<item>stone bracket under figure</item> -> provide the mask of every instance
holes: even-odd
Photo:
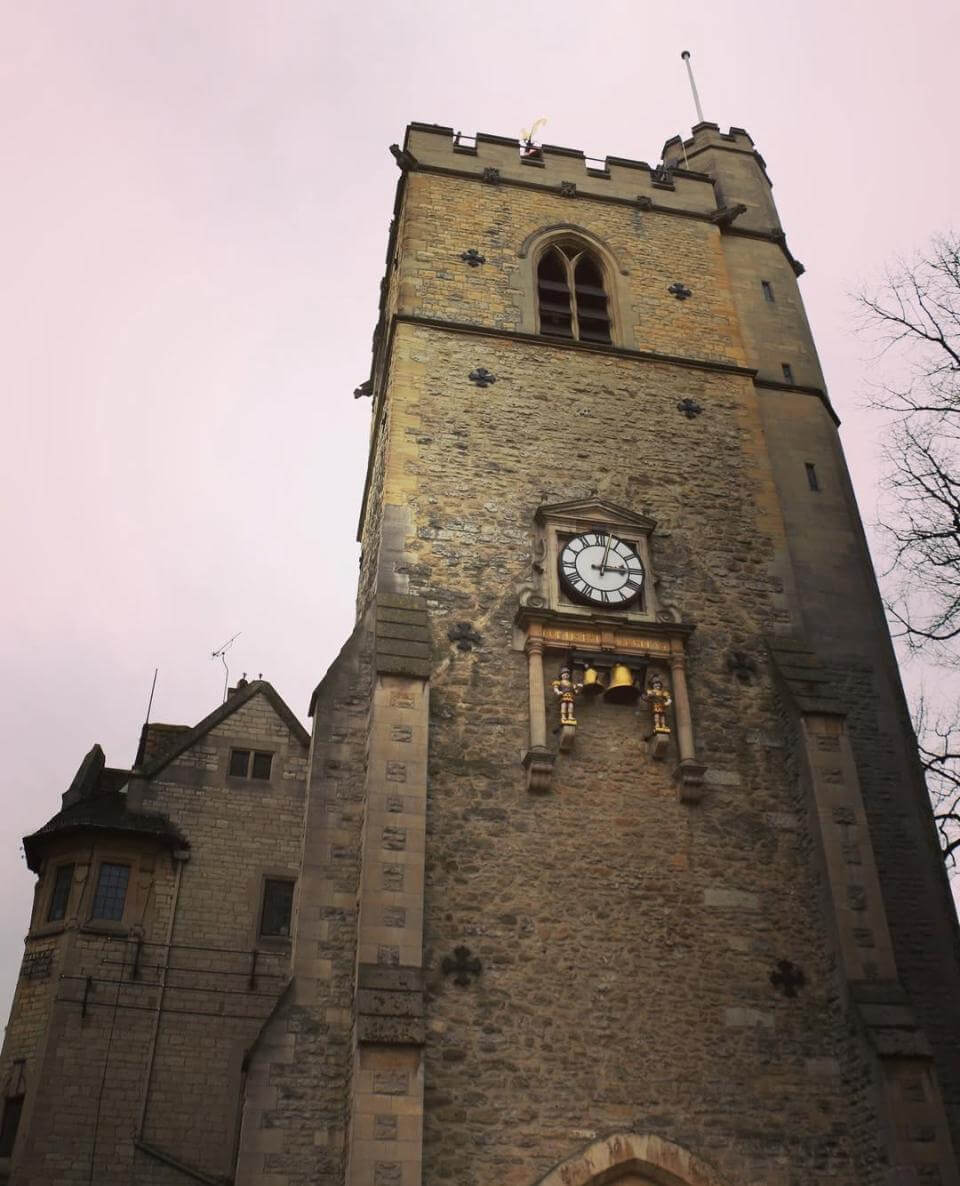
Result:
[[[669,749],[671,730],[666,718],[666,711],[673,703],[671,695],[665,686],[662,677],[657,673],[653,673],[641,698],[649,708],[652,726],[652,732],[647,735],[651,756],[658,760],[664,758]]]
[[[559,678],[552,682],[553,692],[560,700],[560,742],[559,747],[561,752],[567,752],[572,746],[575,738],[577,722],[575,716],[575,699],[584,685],[573,681],[570,667],[565,665],[561,669]]]

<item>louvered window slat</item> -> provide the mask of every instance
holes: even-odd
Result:
[[[551,245],[541,258],[537,269],[538,303],[541,333],[547,336],[596,342],[611,342],[610,317],[602,269],[590,253],[574,242]]]

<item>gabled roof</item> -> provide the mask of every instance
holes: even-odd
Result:
[[[234,691],[227,700],[195,726],[178,737],[174,745],[146,765],[138,774],[147,779],[153,778],[172,761],[194,745],[209,732],[226,720],[241,707],[262,693],[299,742],[305,747],[309,747],[309,735],[283,700],[268,681],[254,680]]]

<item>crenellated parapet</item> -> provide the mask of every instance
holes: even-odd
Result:
[[[718,207],[728,208],[741,203],[745,209],[737,224],[738,230],[775,235],[782,230],[772,196],[772,182],[767,172],[764,159],[756,149],[750,135],[742,128],[732,127],[724,134],[716,123],[702,122],[695,126],[690,137],[684,140],[678,135],[666,141],[663,148],[663,161],[671,168],[682,167],[702,171],[711,177],[716,188]]]
[[[593,158],[578,149],[546,144],[526,151],[517,139],[484,133],[467,137],[445,126],[413,123],[408,126],[402,151],[395,153],[399,166],[413,170],[442,170],[493,185],[520,185],[553,190],[569,199],[581,196],[660,207],[669,211],[709,217],[716,208],[712,180],[707,173],[672,164],[667,168],[641,160],[612,156]]]

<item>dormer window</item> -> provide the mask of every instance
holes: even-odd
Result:
[[[602,269],[592,253],[574,244],[552,244],[541,257],[537,272],[540,334],[573,340],[611,343],[610,319]]]

